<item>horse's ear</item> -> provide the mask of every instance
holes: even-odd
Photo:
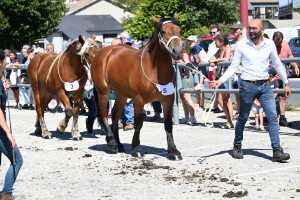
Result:
[[[96,35],[94,33],[92,36],[93,41],[94,40],[96,39]]]
[[[174,14],[174,17],[177,21],[178,19],[178,15],[176,11]]]
[[[79,42],[83,45],[85,43],[84,40],[80,34],[79,36]]]
[[[160,20],[154,16],[152,14],[152,19],[155,23],[159,23]]]

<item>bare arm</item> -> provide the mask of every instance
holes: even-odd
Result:
[[[15,140],[15,139],[12,134],[6,123],[4,115],[2,109],[0,109],[0,125],[5,132],[9,140],[12,147],[14,148],[16,143]],[[1,104],[1,98],[0,100],[0,106]]]

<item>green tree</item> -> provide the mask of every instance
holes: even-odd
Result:
[[[154,15],[159,18],[166,17],[172,17],[175,11],[179,13],[179,20],[182,29],[183,37],[194,34],[205,35],[209,34],[209,27],[216,24],[224,26],[224,30],[228,30],[225,25],[235,23],[239,20],[239,0],[166,0],[156,1],[158,0],[137,0],[141,2],[138,9],[134,10],[135,17],[131,18],[127,18],[122,21],[123,27],[138,40],[142,40],[151,37],[153,30],[153,26],[154,24],[151,19],[151,15]],[[127,2],[126,6],[130,7],[129,1],[123,0]]]
[[[54,32],[55,28],[59,25],[60,19],[68,10],[65,4],[65,0],[1,0],[0,3],[1,10],[0,11],[0,16],[2,20],[0,22],[0,34],[1,48],[17,48],[21,47],[24,43],[31,43],[35,40],[48,35]]]

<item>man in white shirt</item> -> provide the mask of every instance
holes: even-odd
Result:
[[[245,40],[238,43],[235,50],[231,65],[219,80],[209,83],[214,87],[218,88],[221,84],[231,78],[242,62],[243,71],[241,76],[240,95],[240,113],[236,124],[233,154],[233,158],[238,159],[242,159],[243,155],[241,147],[243,138],[243,133],[245,125],[247,121],[252,104],[255,98],[259,100],[266,114],[269,125],[269,132],[273,153],[273,162],[278,162],[289,159],[290,155],[288,153],[284,153],[280,145],[279,130],[276,111],[276,107],[272,89],[268,81],[269,76],[267,71],[269,62],[271,60],[275,69],[281,78],[285,86],[285,93],[286,97],[290,96],[291,92],[286,75],[285,71],[278,56],[274,42],[263,37],[264,28],[261,20],[257,19],[251,21],[248,28],[250,36]]]

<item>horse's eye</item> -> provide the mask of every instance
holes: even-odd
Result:
[[[85,56],[89,56],[89,54],[87,53],[85,53]]]
[[[161,31],[162,34],[165,34],[165,31]]]

